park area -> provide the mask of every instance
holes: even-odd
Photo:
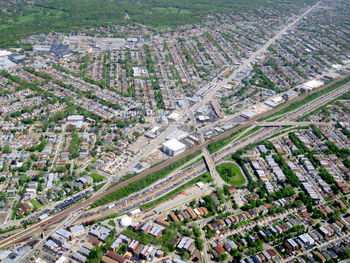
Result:
[[[240,186],[244,184],[245,183],[245,179],[239,166],[233,163],[229,162],[225,162],[218,165],[216,168],[217,171],[223,180],[229,184],[235,186]]]

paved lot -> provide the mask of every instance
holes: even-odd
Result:
[[[154,209],[157,213],[169,210],[184,203],[199,197],[204,195],[210,192],[208,188],[205,188],[198,191],[184,196],[176,199],[158,207]]]

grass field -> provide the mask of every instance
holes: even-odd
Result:
[[[162,202],[166,201],[193,185],[197,183],[198,182],[202,182],[204,183],[212,181],[212,179],[209,173],[207,172],[206,172],[201,175],[189,181],[175,189],[159,198],[155,200],[145,204],[140,207],[143,210],[147,210],[161,203]]]
[[[30,200],[30,201],[36,209],[38,209],[42,207],[41,203],[36,199],[34,199]]]
[[[215,142],[210,143],[208,146],[208,151],[212,154],[216,152],[230,143],[242,132],[247,129],[246,126],[245,128],[241,128],[241,129],[235,132],[234,132],[227,137]],[[233,127],[236,128],[237,126],[237,125]]]
[[[94,183],[99,182],[104,180],[104,176],[101,175],[96,173],[92,173],[92,174],[87,175],[90,176],[93,180]]]
[[[257,131],[261,128],[261,126],[257,126],[253,128],[245,133],[241,136],[234,140],[234,142],[238,141],[252,134]]]
[[[221,163],[223,164],[219,164],[216,168],[219,174],[225,182],[229,183],[231,185],[236,186],[240,186],[245,183],[245,179],[239,167],[236,165],[232,163]]]

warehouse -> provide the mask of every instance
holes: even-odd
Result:
[[[170,139],[172,140],[169,140],[164,143],[163,142],[162,148],[163,152],[171,156],[175,156],[185,151],[186,149],[186,145],[182,143],[175,139]]]
[[[240,115],[241,116],[244,118],[249,120],[250,119],[251,119],[257,115],[257,113],[255,111],[247,109],[247,110],[242,111]]]

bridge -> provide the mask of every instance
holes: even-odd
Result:
[[[206,165],[214,181],[214,184],[219,187],[222,188],[222,187],[225,183],[218,173],[216,169],[216,166],[214,161],[212,158],[212,157],[207,148],[203,148],[203,154]]]

